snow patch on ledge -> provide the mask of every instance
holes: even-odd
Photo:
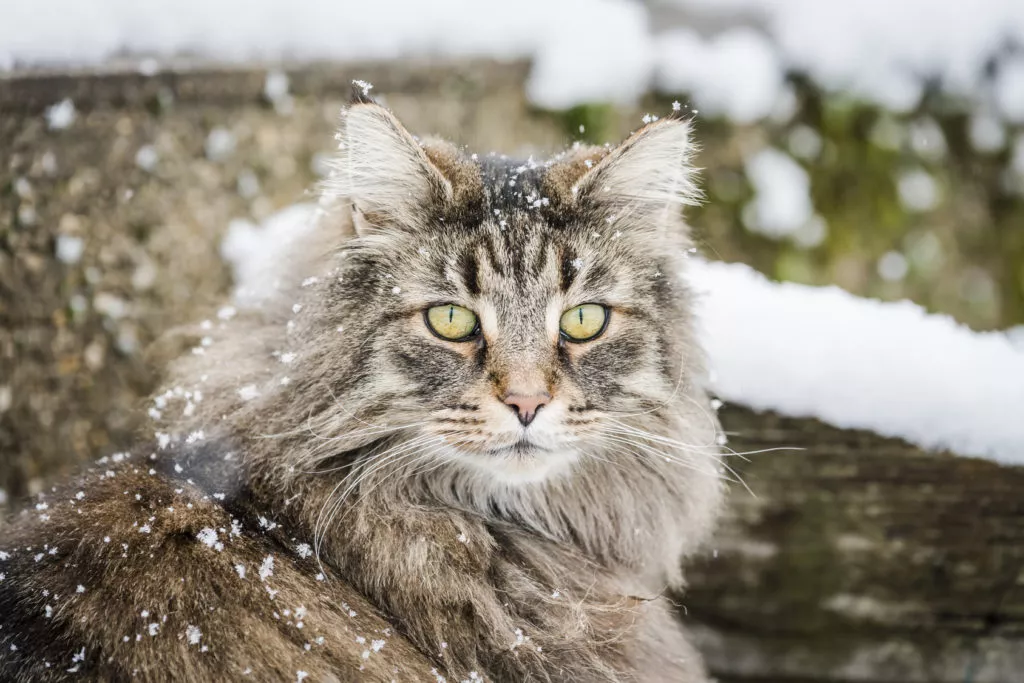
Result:
[[[746,265],[691,260],[686,277],[701,295],[698,307],[702,341],[709,356],[714,390],[722,399],[762,410],[773,410],[786,415],[817,418],[840,427],[866,429],[888,436],[900,437],[926,448],[947,449],[963,455],[989,457],[1005,463],[1024,464],[1024,349],[1014,344],[1006,333],[976,333],[947,316],[928,314],[922,307],[907,301],[889,303],[856,297],[836,287],[813,287],[789,283],[773,283]]]

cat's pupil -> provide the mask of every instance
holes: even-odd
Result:
[[[452,323],[454,314],[454,307],[450,307],[449,310],[449,323]]]
[[[583,323],[583,318],[584,316],[583,309],[582,307],[578,309],[579,317],[579,321],[582,326]]]

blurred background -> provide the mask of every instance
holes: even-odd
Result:
[[[334,144],[333,129],[353,78],[373,82],[375,95],[418,134],[441,134],[477,151],[542,156],[575,141],[612,142],[678,103],[695,116],[706,203],[688,214],[702,252],[710,259],[747,263],[774,280],[840,287],[857,295],[885,300],[908,299],[980,331],[1001,330],[1024,346],[1024,16],[1020,0],[823,2],[819,0],[527,0],[508,1],[188,0],[43,0],[6,3],[0,22],[0,508],[46,487],[47,479],[89,459],[128,447],[146,420],[139,401],[158,383],[163,362],[182,348],[162,334],[177,324],[204,318],[228,295],[232,274],[222,255],[228,229],[240,235],[286,206],[311,200]],[[693,589],[680,599],[715,670],[726,677],[774,680],[1012,681],[1024,670],[1024,535],[1020,468],[918,449],[902,441],[729,406],[721,417],[740,447],[803,446],[809,450],[753,459],[742,471],[758,498],[738,491],[718,550],[691,570]]]

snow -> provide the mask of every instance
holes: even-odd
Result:
[[[893,282],[902,280],[907,274],[909,267],[906,257],[902,254],[896,251],[888,251],[879,260],[877,266],[877,271],[882,278],[887,281]]]
[[[897,180],[897,191],[902,206],[910,212],[927,212],[936,207],[940,198],[940,191],[937,183],[931,174],[922,169],[913,169],[900,174]]]
[[[76,110],[72,99],[65,99],[46,109],[46,116],[48,127],[52,130],[61,130],[70,126],[74,121],[76,117]]]
[[[1024,55],[1018,55],[1014,58],[1002,64],[994,86],[996,104],[1005,118],[1015,123],[1024,123]]]
[[[972,148],[977,151],[987,153],[999,151],[1005,147],[1007,139],[1006,129],[998,117],[989,112],[979,111],[974,114],[969,121],[968,133]]]
[[[56,239],[55,250],[56,257],[63,263],[71,265],[79,262],[84,252],[85,246],[84,240],[80,237],[69,235],[58,235]]]
[[[316,206],[311,204],[297,204],[272,215],[260,225],[241,219],[231,221],[228,226],[228,232],[221,246],[221,253],[224,259],[234,265],[236,282],[234,297],[236,305],[243,307],[255,306],[269,298],[279,288],[278,267],[280,255],[295,244],[299,244],[315,227]],[[227,319],[234,315],[234,307],[231,307],[231,314],[221,319]]]
[[[720,16],[742,11],[762,25],[780,49],[785,64],[809,73],[813,79],[831,89],[852,91],[895,110],[909,110],[919,101],[924,77],[940,78],[945,89],[951,93],[981,99],[987,87],[979,76],[984,73],[986,61],[1004,44],[1024,37],[1024,4],[1016,0],[978,0],[972,3],[926,0],[864,0],[855,3],[825,2],[814,0],[670,0],[697,13]]]
[[[274,563],[274,558],[272,555],[268,555],[263,560],[259,569],[259,576],[262,581],[266,581],[269,577],[273,575]]]
[[[667,32],[657,39],[658,53],[656,83],[660,89],[672,92],[690,92],[697,109],[705,114],[722,115],[739,123],[750,123],[766,117],[772,112],[784,92],[783,70],[773,46],[764,35],[748,27],[738,27],[707,39],[690,30],[675,30]]]
[[[776,238],[792,235],[811,221],[814,213],[810,192],[810,179],[806,171],[790,156],[776,149],[768,147],[761,150],[748,157],[745,163],[746,174],[755,192],[753,200],[744,208],[744,222],[748,229]]]
[[[835,287],[817,288],[789,283],[772,283],[745,265],[690,260],[688,278],[702,295],[698,311],[702,340],[710,358],[714,392],[724,400],[788,415],[814,417],[841,427],[867,429],[933,449],[947,448],[962,455],[983,456],[1010,463],[1024,464],[1024,423],[1019,417],[1024,401],[1024,352],[1003,333],[975,333],[946,316],[929,314],[910,301],[887,303],[859,298]]]
[[[1024,39],[1024,4],[1016,0],[977,0],[971,3],[925,0],[867,0],[853,4],[813,0],[668,0],[688,10],[687,26],[724,26],[719,35],[693,33],[655,24],[646,5],[628,0],[520,0],[514,3],[480,3],[473,0],[434,0],[425,12],[418,0],[291,0],[251,0],[242,7],[234,0],[46,0],[43,13],[31,2],[6,7],[0,29],[0,70],[27,65],[92,65],[126,55],[134,56],[143,75],[157,73],[161,59],[193,54],[224,62],[263,62],[483,56],[500,59],[529,58],[534,62],[527,93],[541,107],[561,108],[588,101],[633,102],[653,82],[670,89],[690,89],[699,106],[743,120],[766,116],[782,93],[779,87],[786,69],[802,70],[827,89],[848,91],[898,111],[910,111],[920,99],[925,78],[937,77],[948,92],[979,102],[994,98],[1008,118],[1024,115],[1024,59],[1004,56],[994,84],[981,78],[987,61],[1003,46]],[[288,76],[272,70],[263,90],[278,111],[290,111]]]
[[[199,531],[196,536],[197,540],[210,548],[219,552],[223,550],[224,546],[219,540],[217,531],[210,527],[206,527]]]

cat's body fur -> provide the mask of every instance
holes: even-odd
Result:
[[[671,119],[646,127],[614,151],[585,147],[546,165],[469,159],[445,143],[416,144],[384,109],[364,101],[348,110],[341,135],[342,152],[316,235],[290,254],[283,290],[263,306],[201,332],[209,338],[174,370],[176,387],[156,399],[160,413],[186,406],[157,442],[119,463],[102,463],[80,481],[45,496],[46,507],[25,512],[0,547],[9,552],[0,569],[0,679],[57,680],[82,672],[103,679],[233,680],[252,675],[255,680],[464,680],[476,676],[498,681],[703,681],[705,673],[663,591],[681,585],[680,561],[707,539],[721,496],[715,424],[703,392],[701,356],[691,337],[687,293],[674,276],[687,243],[677,206],[690,200],[688,124]],[[588,299],[616,303],[606,337],[586,347],[549,341],[552,312]],[[485,333],[477,345],[442,343],[421,330],[421,308],[448,300],[473,301]],[[531,431],[510,432],[499,397],[526,386],[540,387],[555,397]]]

